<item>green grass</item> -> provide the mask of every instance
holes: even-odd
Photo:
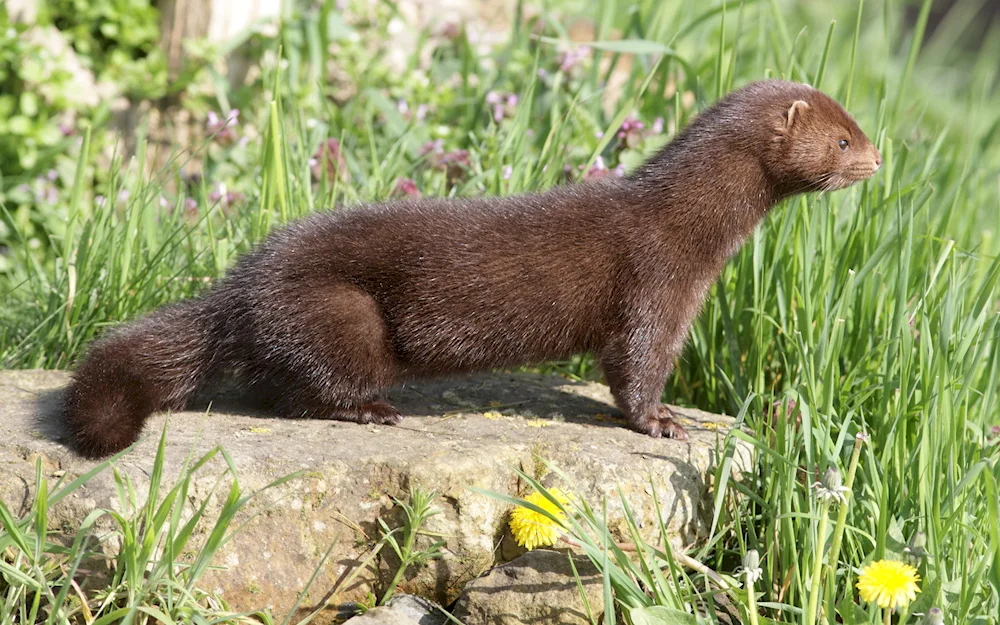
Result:
[[[241,488],[234,463],[221,445],[198,457],[189,454],[172,483],[164,484],[166,430],[164,426],[150,472],[148,489],[140,495],[128,473],[120,471],[115,462],[132,447],[100,463],[71,481],[61,477],[53,484],[44,476],[41,458],[36,462],[35,481],[27,512],[18,517],[0,500],[0,625],[44,623],[62,625],[131,625],[193,623],[236,625],[277,623],[269,610],[237,612],[229,608],[221,596],[203,589],[202,576],[211,568],[217,552],[254,517],[234,523],[247,504],[263,492],[298,478],[299,472],[286,475],[249,494]],[[332,589],[344,588],[365,571],[387,545],[399,560],[392,581],[380,591],[378,606],[388,602],[407,570],[439,557],[441,541],[419,547],[415,541],[427,519],[440,513],[432,504],[437,494],[412,488],[407,499],[393,499],[406,516],[401,525],[391,529],[383,519],[377,519],[381,534],[362,562]],[[103,472],[112,472],[117,498],[117,509],[94,508],[72,532],[50,526],[49,510]],[[337,545],[334,541],[318,562],[312,575],[280,624],[289,625]],[[333,605],[341,594],[333,591],[293,625],[306,625]],[[192,496],[192,482],[221,467],[208,494]],[[359,612],[376,605],[374,596],[370,605],[354,604]]]
[[[273,227],[302,214],[335,204],[386,199],[399,177],[411,177],[424,195],[502,194],[545,188],[561,181],[565,163],[577,170],[603,156],[609,166],[634,163],[658,141],[650,136],[637,149],[621,151],[614,130],[633,112],[649,126],[657,116],[674,129],[729,88],[769,75],[813,82],[845,103],[885,156],[885,165],[874,180],[846,191],[796,199],[779,208],[727,268],[706,305],[665,395],[670,401],[743,415],[756,451],[754,467],[739,482],[720,470],[714,534],[696,555],[720,570],[732,570],[748,548],[763,555],[762,608],[767,617],[794,623],[810,587],[811,563],[830,537],[816,535],[820,508],[809,487],[831,465],[845,471],[857,431],[871,437],[860,459],[842,550],[822,601],[828,621],[842,601],[855,597],[856,568],[873,559],[897,557],[918,532],[925,533],[927,555],[919,562],[923,593],[914,611],[940,605],[949,623],[997,623],[1000,606],[999,447],[990,430],[1000,422],[1000,301],[1000,91],[997,80],[1000,39],[994,32],[978,51],[966,49],[963,29],[977,2],[961,2],[943,26],[923,42],[923,5],[913,5],[917,28],[904,27],[902,2],[795,3],[776,0],[714,3],[600,1],[556,4],[539,18],[546,39],[534,39],[532,26],[515,29],[508,44],[484,56],[462,36],[439,45],[426,72],[394,73],[366,42],[393,40],[390,34],[356,25],[360,44],[322,10],[293,16],[276,42],[288,64],[266,63],[256,106],[241,109],[239,131],[251,137],[246,146],[202,145],[206,166],[201,183],[180,178],[185,153],[153,177],[144,176],[145,143],[130,163],[116,163],[93,185],[103,144],[79,151],[76,183],[60,199],[65,218],[40,228],[24,206],[4,206],[0,214],[13,237],[11,271],[0,280],[0,362],[9,367],[69,367],[89,340],[112,324],[198,291]],[[611,68],[591,62],[569,74],[560,72],[557,41],[565,36],[568,15],[596,15],[594,48],[613,65],[632,61],[619,100],[602,110],[602,88]],[[468,170],[453,184],[419,154],[421,145],[436,138],[468,152]],[[309,160],[326,137],[340,138],[349,176],[311,181]],[[491,91],[519,93],[520,100],[498,124],[483,99]],[[569,375],[595,377],[594,362],[585,357],[551,366]],[[208,198],[219,181],[247,196],[227,207]],[[115,211],[96,207],[94,194],[116,199],[122,188],[130,193]],[[396,104],[402,97],[411,112],[428,103],[427,120],[407,119]],[[341,81],[315,80],[329,64],[344,75]],[[219,111],[239,95],[217,92]],[[878,618],[876,609],[857,614],[864,623]],[[194,212],[182,210],[188,196],[199,204]],[[341,97],[344,83],[356,95]]]
[[[86,623],[90,625],[192,622],[196,620],[230,624],[272,622],[267,612],[253,614],[233,612],[220,597],[201,589],[199,583],[216,553],[240,528],[231,526],[236,513],[257,494],[244,494],[235,478],[234,465],[219,446],[199,457],[189,457],[172,486],[162,484],[166,433],[164,429],[151,470],[147,492],[140,498],[130,477],[113,466],[120,454],[99,464],[81,476],[65,484],[62,478],[50,486],[38,460],[33,495],[27,514],[17,519],[4,503],[0,501],[0,623]],[[103,471],[112,471],[119,510],[95,509],[84,519],[68,541],[49,525],[48,510]],[[191,481],[209,472],[216,457],[223,459],[223,468],[208,496],[189,503]],[[218,514],[206,515],[210,496],[218,496],[222,502]],[[101,550],[111,545],[116,556],[109,558]],[[270,484],[265,489],[288,481],[293,475]],[[110,531],[99,521],[110,520]],[[190,540],[197,533],[205,539]]]

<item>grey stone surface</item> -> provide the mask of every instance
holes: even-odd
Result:
[[[563,552],[548,550],[535,550],[490,570],[486,575],[470,582],[456,604],[455,616],[466,625],[586,625],[600,619],[604,609],[602,577],[588,558],[582,555],[573,555],[574,563],[587,599],[585,603],[569,562],[569,555]]]
[[[387,603],[390,608],[404,615],[419,625],[444,625],[450,621],[439,605],[425,598],[412,595],[403,594],[393,596]]]
[[[495,564],[522,552],[509,546],[506,523],[509,506],[469,490],[470,486],[512,494],[528,494],[513,468],[543,479],[546,470],[538,457],[552,461],[572,477],[576,491],[596,505],[607,495],[611,526],[623,540],[626,536],[618,488],[650,536],[656,533],[650,483],[656,486],[664,521],[679,543],[688,543],[706,529],[710,507],[706,475],[718,458],[720,443],[732,420],[692,410],[677,409],[688,421],[690,441],[652,439],[625,429],[605,386],[527,374],[498,374],[412,385],[389,393],[407,417],[398,427],[368,426],[332,421],[278,419],[245,411],[231,396],[169,416],[165,485],[176,477],[186,457],[222,445],[233,460],[244,492],[253,492],[280,477],[302,470],[300,477],[253,499],[235,520],[247,526],[223,547],[208,580],[235,610],[271,608],[278,615],[286,613],[332,543],[333,553],[302,604],[306,608],[332,597],[332,604],[360,598],[394,572],[394,562],[377,560],[343,587],[379,537],[376,521],[381,516],[391,527],[399,525],[401,513],[391,497],[404,498],[413,485],[437,491],[439,513],[425,528],[445,539],[444,557],[406,575],[398,591],[434,598],[445,606],[458,597],[465,584]],[[35,461],[40,459],[47,478],[70,480],[96,465],[77,456],[64,445],[56,411],[67,376],[63,371],[0,371],[0,496],[15,513],[23,510],[34,489]],[[50,526],[72,531],[92,509],[118,507],[112,475],[107,470],[51,510]],[[158,438],[167,414],[150,418],[143,440],[116,465],[129,474],[140,494],[146,490]],[[190,505],[210,495],[209,515],[220,508],[226,489],[215,484],[226,465],[219,455],[193,479]]]
[[[404,613],[390,607],[376,607],[367,611],[362,614],[351,618],[345,621],[343,625],[418,625],[417,621],[414,620]]]

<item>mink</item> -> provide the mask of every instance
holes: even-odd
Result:
[[[808,85],[767,79],[734,91],[695,117],[671,142],[628,176],[565,185],[541,192],[504,197],[415,199],[315,213],[271,234],[203,295],[168,306],[107,333],[88,348],[68,386],[63,414],[76,450],[94,458],[121,450],[136,440],[151,412],[182,409],[197,389],[226,372],[237,371],[244,386],[279,416],[397,424],[402,414],[380,396],[385,389],[409,379],[531,364],[587,352],[598,358],[615,400],[633,430],[655,437],[688,437],[661,402],[662,391],[692,323],[723,265],[779,200],[804,192],[837,190],[872,176],[881,166],[881,155],[837,101]]]

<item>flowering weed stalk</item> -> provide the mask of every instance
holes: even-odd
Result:
[[[754,549],[749,549],[743,558],[742,573],[745,579],[745,587],[747,594],[747,609],[750,625],[758,625],[759,620],[755,584],[763,575],[763,571],[760,566],[760,560],[758,551]]]
[[[818,527],[816,533],[816,539],[810,590],[807,609],[803,612],[803,622],[807,625],[813,625],[815,622],[821,583],[820,582],[823,565],[824,547],[829,519],[829,510],[835,498],[831,496],[819,496],[820,507]],[[827,478],[834,474],[838,475],[833,467],[827,473]],[[822,493],[823,488],[829,489],[829,484],[817,489],[818,493]],[[827,490],[828,494],[835,491]]]
[[[822,483],[818,482],[813,485],[820,503],[820,514],[812,572],[808,605],[803,615],[805,625],[813,625],[816,621],[822,582],[827,570],[831,568],[835,574],[843,532],[845,528],[850,497],[862,446],[865,436],[857,434],[848,471],[848,481],[846,485],[842,485],[839,471],[834,467],[830,467],[825,474]],[[829,511],[834,502],[839,504],[837,523],[835,527],[827,567],[823,567],[825,538],[829,519]]]
[[[842,503],[838,509],[838,515],[832,538],[827,565],[823,575],[829,574],[831,578],[835,576],[838,565],[844,532],[846,527],[848,514],[853,491],[853,487],[856,476],[862,448],[868,440],[868,435],[859,432],[856,436],[849,464],[846,484],[844,485],[846,501]],[[831,600],[827,606],[828,613],[833,614],[832,593],[827,593]]]
[[[432,503],[438,494],[417,488],[412,488],[407,502],[394,498],[395,503],[403,509],[406,518],[402,527],[390,530],[382,518],[378,519],[383,535],[383,541],[388,544],[401,562],[377,605],[384,605],[393,595],[408,568],[440,557],[443,540],[438,540],[425,549],[417,549],[416,540],[424,523],[430,518],[441,512],[433,508]],[[402,534],[402,542],[396,539],[397,532]]]

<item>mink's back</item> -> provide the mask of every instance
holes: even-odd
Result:
[[[240,262],[217,289],[218,314],[225,316],[216,326],[238,334],[242,350],[267,349],[270,333],[279,331],[299,306],[324,307],[347,283],[371,296],[380,308],[401,368],[415,373],[463,371],[557,358],[600,347],[605,327],[614,320],[629,293],[622,287],[638,269],[647,245],[635,240],[650,236],[638,222],[620,181],[565,186],[542,194],[501,198],[415,200],[315,214],[278,232]]]

